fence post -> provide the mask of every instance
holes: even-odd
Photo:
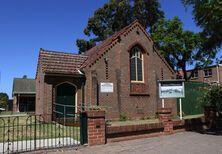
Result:
[[[87,121],[87,117],[86,112],[81,112],[80,115],[80,141],[81,145],[87,144],[88,142],[88,131],[87,133],[88,128]]]
[[[36,124],[37,119],[35,114],[35,119],[34,126],[35,124],[34,129],[34,148],[36,151],[36,132],[37,134],[36,129],[37,122]]]
[[[157,113],[158,113],[160,121],[163,123],[164,127],[164,132],[165,134],[169,134],[173,133],[173,123],[171,117],[172,109],[170,108],[160,108]]]
[[[87,111],[87,115],[88,131],[88,143],[90,146],[93,145],[105,144],[106,140],[105,135],[105,111],[101,110],[91,110]]]

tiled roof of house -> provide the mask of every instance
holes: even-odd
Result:
[[[13,95],[16,94],[35,94],[36,90],[35,89],[35,79],[31,79],[24,77],[22,78],[14,78],[13,83],[13,89],[12,93]]]
[[[46,49],[40,49],[40,51],[38,65],[42,71],[43,73],[64,74],[79,74],[78,69],[80,69],[81,65],[86,61],[87,57],[86,55],[75,54],[71,53],[62,52],[45,50]],[[38,67],[37,70],[38,72]]]

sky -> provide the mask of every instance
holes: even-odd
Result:
[[[30,78],[35,78],[39,49],[42,48],[50,50],[61,51],[76,53],[78,52],[75,42],[77,38],[88,38],[84,35],[83,30],[87,23],[89,17],[92,16],[95,10],[104,5],[109,0],[0,0],[0,92],[6,92],[11,98],[12,92],[13,77],[21,77],[26,74]],[[199,32],[200,28],[195,25],[191,11],[191,8],[185,9],[180,0],[160,0],[161,7],[165,13],[165,18],[170,19],[177,15],[184,23],[184,29]]]

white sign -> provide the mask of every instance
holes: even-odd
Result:
[[[113,91],[113,83],[100,83],[100,89],[101,93],[112,93]]]
[[[184,90],[184,81],[180,80],[165,80],[167,81],[161,80],[163,81],[159,81],[159,94],[160,98],[180,98],[185,97]]]

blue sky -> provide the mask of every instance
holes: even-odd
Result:
[[[35,77],[39,48],[43,48],[53,50],[58,50],[72,52],[79,52],[74,42],[78,38],[86,38],[83,33],[83,30],[87,23],[89,17],[92,16],[95,10],[103,5],[103,4],[109,0],[0,0],[0,70],[1,74],[0,83],[0,92],[6,92],[11,98],[12,82],[14,77],[21,77],[26,74],[30,78],[35,78]],[[184,23],[184,28],[193,31],[200,31],[200,29],[196,27],[194,22],[192,19],[191,9],[185,9],[179,0],[160,0],[163,11],[164,10],[166,18],[170,19],[177,15]]]

